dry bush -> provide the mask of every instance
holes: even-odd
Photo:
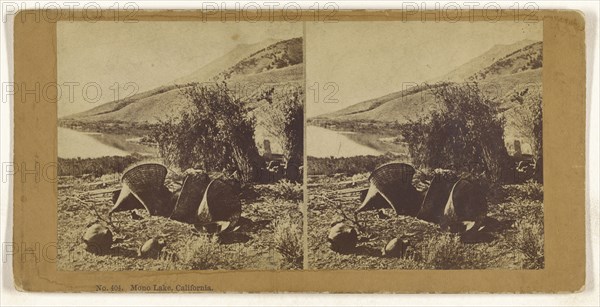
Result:
[[[532,180],[529,180],[521,184],[509,185],[505,186],[505,192],[507,199],[517,203],[520,203],[526,201],[543,201],[543,184],[536,182]]]
[[[524,269],[542,269],[544,266],[544,235],[543,226],[541,223],[533,222],[519,222],[516,226],[517,232],[515,239],[515,248],[521,253],[523,257],[522,261]]]
[[[522,194],[521,196],[526,199],[532,200],[543,201],[543,185],[537,182],[535,182],[531,180],[529,180],[523,184],[521,190]]]
[[[189,240],[184,244],[184,247],[180,253],[179,258],[184,263],[192,267],[190,269],[199,270],[204,270],[217,269],[221,263],[220,247],[219,245],[217,236],[207,236],[203,235]]]
[[[427,269],[426,265],[412,258],[405,258],[403,259],[402,259],[398,267],[399,269],[408,270],[420,270]]]
[[[433,269],[481,269],[486,267],[487,259],[489,257],[482,252],[477,252],[472,245],[463,244],[460,240],[460,236],[455,234],[444,234],[429,239],[426,244],[422,247],[421,254],[422,259],[425,263],[425,265]]]
[[[425,116],[415,120],[411,120],[403,126],[400,133],[403,139],[407,144],[414,165],[419,165],[433,169],[437,168],[452,169],[474,173],[484,173],[493,182],[504,182],[511,164],[504,143],[504,132],[505,120],[500,114],[499,103],[482,92],[476,83],[457,84],[453,83],[439,83],[429,87],[440,104],[438,109]]]
[[[286,161],[290,161],[294,164],[299,164],[303,162],[304,122],[304,107],[303,109],[304,93],[302,88],[288,88],[280,93],[275,93],[275,88],[272,88],[264,93],[264,97],[269,103],[259,107],[259,112],[263,115],[258,118],[261,124],[282,148]]]
[[[181,169],[197,168],[209,171],[220,171],[224,169],[238,171],[241,181],[245,183],[253,181],[256,174],[255,169],[260,162],[260,158],[254,138],[255,126],[255,118],[248,114],[246,102],[238,99],[225,83],[211,85],[195,84],[182,90],[182,94],[190,101],[190,107],[176,117],[161,121],[156,125],[153,131],[153,138],[157,142],[160,155],[168,165],[177,167]]]
[[[542,154],[543,143],[542,142],[543,137],[542,132],[542,97],[541,88],[535,87],[528,87],[521,91],[516,91],[511,98],[512,101],[518,103],[517,107],[515,108],[512,116],[515,123],[515,126],[520,135],[524,136],[527,141],[531,145],[534,161],[538,161]]]
[[[275,193],[279,196],[284,199],[291,200],[302,200],[304,192],[303,185],[300,183],[292,182],[288,180],[281,180],[274,184],[272,188]]]
[[[303,256],[302,229],[301,225],[288,217],[286,217],[276,221],[274,224],[274,237],[275,247],[278,252],[286,262],[284,267],[298,269],[302,268]]]

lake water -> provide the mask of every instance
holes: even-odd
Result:
[[[367,146],[368,142],[359,142],[360,138],[358,133],[333,131],[325,128],[314,126],[307,126],[306,130],[307,144],[307,155],[315,157],[348,157],[364,155],[381,155],[386,152],[376,148],[376,146]]]
[[[135,153],[146,155],[156,155],[156,149],[149,146],[139,144],[129,141],[129,136],[111,134],[83,132],[60,127],[58,129],[58,157],[63,158],[94,158],[106,156],[126,156]]]

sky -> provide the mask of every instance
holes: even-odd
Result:
[[[389,22],[363,22],[315,23],[307,23],[305,35],[306,51],[305,59],[307,84],[306,113],[310,117],[344,108],[353,104],[401,90],[403,85],[409,83],[421,83],[439,77],[487,51],[497,44],[508,44],[527,39],[538,41],[542,40],[543,23],[503,22],[461,22],[455,23]]]
[[[58,72],[57,79],[61,91],[58,102],[58,116],[81,112],[117,98],[123,98],[134,91],[141,92],[163,85],[171,84],[173,80],[191,73],[225,54],[239,44],[251,44],[270,39],[286,39],[303,36],[303,27],[301,23],[270,22],[238,23],[188,21],[117,23],[111,21],[99,22],[83,22],[59,21],[57,27],[57,58]]]

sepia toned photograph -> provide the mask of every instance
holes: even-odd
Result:
[[[60,21],[57,25],[57,84],[70,86],[58,98],[58,246],[57,269],[63,271],[196,270],[293,270],[302,268],[303,256],[304,97],[303,26],[299,23],[271,22],[175,22],[143,21],[132,23]]]
[[[542,134],[542,116],[543,22],[401,22],[347,22],[335,24],[305,24],[307,90],[306,113],[308,213],[308,268],[317,270],[392,269],[422,270],[491,269],[538,270],[544,268],[544,212]]]

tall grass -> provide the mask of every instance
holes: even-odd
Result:
[[[195,270],[205,270],[218,269],[221,262],[220,247],[218,241],[218,237],[216,236],[201,235],[201,236],[188,240],[184,245],[184,247],[180,252],[179,258],[184,263],[188,265]]]
[[[423,246],[420,254],[425,265],[432,269],[439,269],[443,270],[456,269],[483,269],[489,261],[486,257],[485,253],[477,252],[472,245],[465,244],[460,241],[460,236],[455,234],[443,234],[429,239]]]
[[[287,200],[302,200],[304,191],[303,186],[301,183],[292,182],[288,180],[281,180],[273,185],[272,190],[280,197]]]
[[[533,180],[529,180],[523,184],[519,186],[518,193],[517,193],[521,198],[526,199],[537,201],[543,201],[543,186],[541,183],[535,182]]]
[[[303,255],[302,230],[300,223],[294,221],[288,217],[284,217],[274,222],[274,236],[275,248],[285,262],[282,265],[283,268],[302,269]]]
[[[544,266],[544,240],[543,225],[539,222],[528,222],[530,223],[520,222],[516,224],[517,233],[515,237],[515,247],[521,254],[522,264],[524,269],[542,269]]]

